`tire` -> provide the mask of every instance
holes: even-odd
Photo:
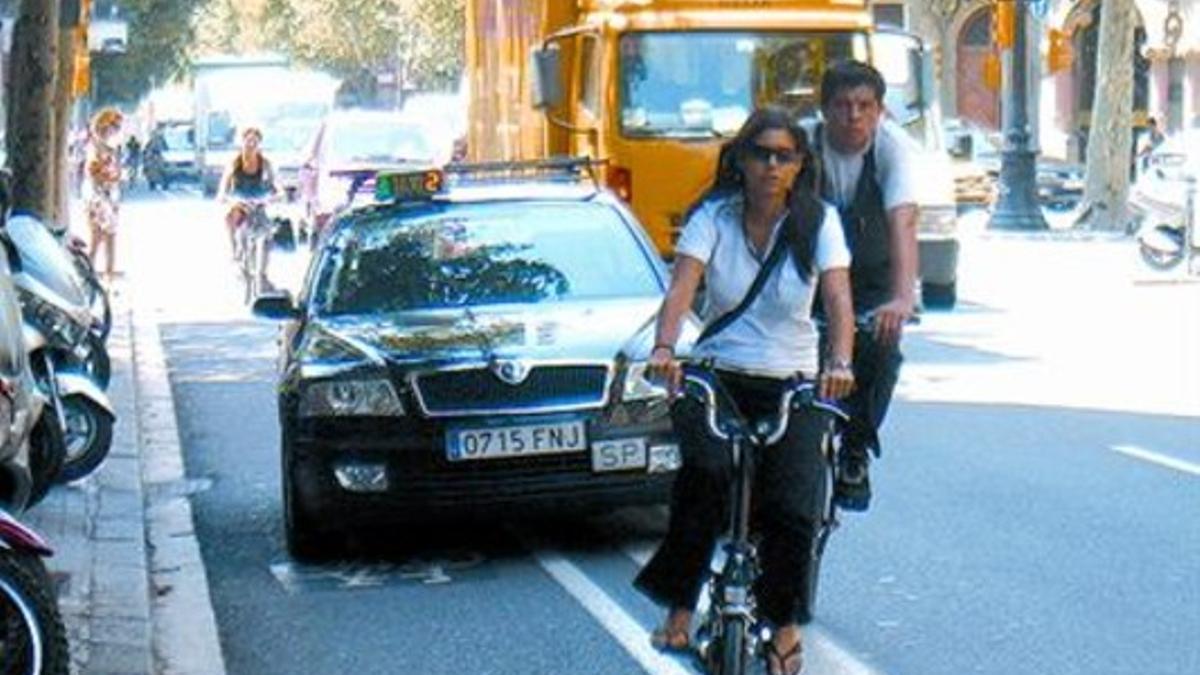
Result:
[[[1177,252],[1166,252],[1157,250],[1150,247],[1143,243],[1139,243],[1139,252],[1143,261],[1150,267],[1155,270],[1164,271],[1171,270],[1180,264],[1185,257],[1182,249]]]
[[[40,503],[57,480],[62,468],[66,453],[65,439],[53,408],[47,403],[33,428],[30,437],[30,465],[32,486],[28,508]]]
[[[956,282],[952,282],[948,284],[936,284],[929,282],[922,282],[922,303],[926,308],[935,309],[952,309],[956,304],[957,299],[956,286]]]
[[[98,335],[94,333],[89,333],[86,340],[88,356],[83,360],[82,364],[84,373],[90,378],[103,390],[107,390],[111,380],[111,361],[104,340]]]
[[[746,670],[746,623],[743,617],[731,617],[724,620],[721,641],[720,668],[717,675],[744,675]]]
[[[95,471],[108,455],[112,444],[114,417],[106,410],[91,400],[79,395],[72,395],[64,398],[62,402],[67,420],[67,429],[65,433],[67,450],[63,465],[58,477],[58,482],[65,483],[81,479]]]
[[[3,675],[33,673],[40,675],[67,675],[69,671],[69,655],[65,627],[59,613],[54,589],[41,559],[31,554],[4,549],[0,551],[0,651],[5,657],[0,669]]]
[[[336,554],[335,538],[320,529],[309,515],[309,505],[304,504],[295,485],[293,461],[285,440],[281,454],[282,458],[281,476],[282,481],[283,522],[286,548],[291,557],[299,562],[318,562],[332,559]]]

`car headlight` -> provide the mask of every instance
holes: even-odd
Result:
[[[48,341],[55,342],[72,349],[81,342],[86,335],[88,327],[75,319],[66,311],[23,288],[17,288],[18,296],[23,317],[45,335]]]
[[[391,417],[405,415],[404,408],[390,380],[378,377],[361,379],[339,379],[306,383],[302,389],[299,406],[299,417]]]
[[[642,401],[654,399],[665,399],[668,395],[666,388],[658,383],[652,382],[647,379],[647,362],[632,362],[627,369],[622,394],[622,401],[628,402],[633,401]]]

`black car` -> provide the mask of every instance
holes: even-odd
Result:
[[[668,422],[666,393],[642,377],[653,337],[653,320],[667,284],[664,268],[638,222],[616,197],[590,183],[544,175],[514,180],[495,171],[459,169],[379,177],[377,192],[387,200],[343,213],[312,262],[299,297],[263,297],[254,304],[257,315],[284,320],[279,391],[285,524],[289,550],[299,558],[320,554],[346,527],[369,522],[410,521],[430,517],[534,511],[589,511],[665,501],[680,457]]]

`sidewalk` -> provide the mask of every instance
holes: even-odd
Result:
[[[108,344],[114,373],[108,394],[118,417],[110,456],[97,472],[80,482],[54,488],[43,502],[26,514],[25,521],[48,539],[56,553],[46,563],[59,588],[59,605],[68,628],[73,672],[78,675],[204,674],[223,675],[224,670],[203,566],[194,534],[171,393],[155,323],[138,324],[128,298],[121,295],[114,299],[114,327]]]

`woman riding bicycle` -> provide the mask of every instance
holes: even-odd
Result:
[[[756,110],[720,152],[715,183],[690,210],[677,247],[672,280],[657,319],[655,345],[649,360],[651,374],[665,377],[673,394],[680,388],[681,370],[673,352],[683,318],[704,278],[703,316],[707,326],[740,305],[780,236],[788,253],[769,269],[758,294],[733,321],[692,348],[693,358],[711,359],[721,381],[743,413],[751,420],[778,412],[781,393],[796,376],[818,380],[821,397],[842,398],[854,388],[850,364],[854,326],[848,272],[850,259],[838,213],[817,198],[817,170],[804,132],[788,111],[775,107]],[[755,477],[755,523],[761,535],[761,574],[755,589],[761,616],[775,628],[767,651],[771,675],[799,673],[801,665],[800,625],[809,621],[806,598],[813,540],[823,505],[822,414],[807,408],[792,411],[783,439],[761,454]],[[674,484],[669,527],[665,540],[634,584],[655,601],[669,608],[667,620],[651,637],[656,648],[673,651],[690,649],[690,623],[718,537],[726,530],[732,462],[726,446],[708,434],[702,403],[683,397],[674,399],[672,418],[681,443],[683,465]],[[829,321],[829,352],[819,373],[819,335],[810,317],[818,280]]]
[[[249,233],[251,238],[265,238],[270,236],[269,218],[253,218],[255,208],[261,208],[261,203],[276,193],[275,174],[271,164],[261,152],[262,132],[256,127],[246,127],[242,133],[242,148],[226,170],[219,187],[218,198],[221,202],[234,201],[225,218],[232,254],[236,258],[238,254],[238,230],[245,225],[257,229]],[[260,288],[271,288],[266,278],[270,247],[264,244],[257,272]]]

